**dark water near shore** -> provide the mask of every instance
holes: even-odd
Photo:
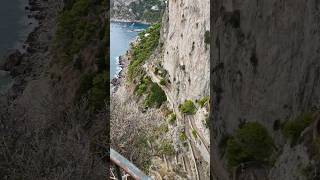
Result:
[[[149,26],[144,24],[138,23],[133,23],[115,22],[111,22],[110,31],[110,76],[111,78],[115,77],[120,70],[121,70],[118,63],[119,56],[124,55],[129,48],[130,42],[132,42],[138,35],[139,31],[141,31],[147,28]]]
[[[22,45],[26,38],[29,32],[31,32],[31,28],[29,24],[30,20],[27,19],[25,7],[28,3],[28,0],[1,0],[0,3],[0,63],[3,63],[5,56],[7,56],[9,52],[11,52],[15,49],[21,49]],[[12,80],[8,72],[0,71],[0,94],[8,87]]]
[[[19,42],[21,44],[25,39],[26,35],[28,34],[24,33],[28,26],[25,7],[27,4],[28,0],[1,0],[0,3],[0,57],[3,57],[8,51],[18,47]]]

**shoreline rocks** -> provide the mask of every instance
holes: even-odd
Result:
[[[129,56],[128,58],[129,50],[132,48],[130,47],[128,51],[127,51],[125,55],[123,55],[119,56],[119,65],[121,69],[117,75],[116,77],[112,78],[112,79],[110,83],[114,86],[114,91],[116,91],[121,84],[122,83],[122,79],[126,78],[125,77],[125,72],[127,67],[129,63]]]
[[[29,53],[33,53],[36,51],[34,45],[37,40],[38,32],[39,30],[40,22],[44,17],[43,13],[40,12],[44,9],[41,6],[40,2],[37,2],[37,0],[29,0],[28,4],[25,8],[26,12],[25,16],[26,16],[28,20],[31,19],[35,19],[39,24],[38,26],[36,26],[32,27],[32,29],[28,34],[26,38],[21,44],[21,49],[19,48],[15,48],[12,52],[8,52],[6,57],[5,57],[4,61],[0,66],[0,70],[9,71],[12,76],[15,76],[15,73],[13,73],[14,69],[14,67],[19,66],[24,56]],[[35,24],[30,21],[28,24],[31,26]],[[41,15],[38,14],[43,14]]]
[[[2,66],[0,68],[1,70],[8,71],[12,71],[14,67],[19,65],[21,62],[23,55],[17,48],[14,53],[9,54],[9,55],[6,59],[6,60]]]
[[[16,48],[12,53],[8,51],[8,55],[4,58],[4,62],[0,66],[0,70],[6,70],[10,71],[10,74],[13,79],[13,84],[11,88],[7,92],[2,95],[7,97],[12,103],[14,99],[21,95],[24,89],[28,84],[31,81],[38,78],[42,74],[43,68],[49,64],[50,60],[48,52],[52,37],[54,33],[55,22],[50,20],[49,17],[55,17],[58,11],[60,6],[60,2],[50,1],[33,0],[29,0],[28,6],[26,13],[27,20],[32,20],[36,22],[31,25],[30,30],[22,43],[22,48]],[[47,8],[49,7],[56,7],[54,8]]]
[[[149,25],[153,24],[152,23],[145,21],[136,20],[124,19],[111,18],[110,21],[111,22],[115,22],[130,23],[139,23]]]

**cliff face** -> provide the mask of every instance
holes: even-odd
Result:
[[[186,0],[184,1],[170,1],[167,10],[167,14],[163,20],[163,40],[163,67],[167,70],[171,84],[167,93],[168,99],[174,108],[178,108],[179,104],[183,103],[184,100],[189,99],[195,100],[209,95],[209,45],[205,43],[205,32],[210,30],[210,13],[209,0],[202,1]]]
[[[167,2],[161,25],[154,25],[141,35],[128,52],[124,59],[130,62],[124,67],[122,77],[126,78],[127,82],[122,82],[112,97],[112,106],[117,106],[118,102],[124,110],[112,112],[112,122],[111,131],[116,141],[120,137],[132,136],[132,140],[142,137],[149,138],[136,130],[129,134],[123,130],[121,135],[113,133],[117,131],[117,126],[127,127],[121,124],[130,124],[132,130],[141,126],[145,126],[143,132],[151,132],[153,137],[158,132],[151,129],[162,129],[161,135],[149,140],[151,145],[141,149],[136,145],[132,151],[131,146],[120,148],[114,142],[114,146],[120,153],[124,149],[130,149],[130,153],[135,151],[139,152],[144,162],[152,158],[152,164],[150,172],[151,176],[156,170],[163,178],[170,177],[177,179],[209,179],[209,130],[205,122],[208,116],[209,76],[209,46],[208,42],[210,18],[210,0],[176,0]],[[190,106],[186,108],[188,112],[182,112],[182,105],[187,99]],[[133,113],[133,109],[122,105],[124,103],[141,109]],[[147,102],[161,99],[158,107]],[[147,147],[149,152],[157,153],[149,158],[144,152]],[[152,115],[152,119],[146,118],[144,114]],[[165,120],[161,122],[157,121],[159,117]],[[137,159],[134,163],[141,164]],[[201,98],[203,103],[197,103]],[[165,145],[166,151],[161,150]],[[129,114],[135,114],[137,118]],[[151,51],[149,47],[154,47]]]
[[[297,117],[301,113],[318,109],[320,104],[320,30],[320,3],[316,1],[280,1],[274,0],[252,1],[230,0],[226,1],[214,0],[212,4],[212,16],[213,22],[211,51],[212,75],[212,86],[214,98],[212,102],[211,120],[212,128],[212,141],[217,145],[223,137],[229,134],[233,134],[240,124],[245,122],[256,121],[266,127],[276,143],[278,148],[282,149],[286,141],[277,126],[289,119]],[[285,150],[276,161],[277,167],[272,168],[268,175],[272,179],[290,179],[301,178],[302,174],[292,172],[302,171],[300,166],[305,166],[307,160],[305,147],[296,147],[291,149],[284,148]],[[305,160],[294,160],[297,154]],[[220,154],[216,148],[213,154]],[[288,154],[293,155],[288,159]],[[283,168],[288,165],[291,168]],[[218,170],[214,166],[212,170]],[[287,162],[282,160],[287,158]],[[299,153],[296,151],[300,148]]]
[[[187,0],[185,1],[169,1],[167,5],[166,11],[162,20],[162,27],[159,46],[151,59],[145,65],[146,71],[153,81],[158,83],[166,93],[169,108],[177,115],[177,124],[170,127],[174,133],[173,142],[175,146],[182,142],[179,139],[179,133],[184,132],[190,141],[190,146],[195,152],[190,151],[192,155],[190,157],[194,156],[201,161],[209,163],[210,152],[208,150],[210,145],[209,141],[209,130],[205,123],[208,116],[208,106],[202,106],[198,104],[200,100],[209,98],[209,50],[208,37],[210,21],[210,13],[209,0],[202,1]],[[181,111],[181,107],[187,101],[194,103],[195,112],[190,114]],[[208,178],[205,166],[198,172],[203,171],[201,177]],[[179,148],[175,148],[180,151]]]
[[[209,0],[202,1],[187,0],[185,1],[170,1],[163,19],[162,26],[162,34],[160,43],[163,47],[162,48],[161,66],[167,73],[166,79],[169,83],[163,89],[166,93],[170,108],[176,113],[179,120],[177,122],[178,126],[176,127],[183,126],[188,131],[194,131],[202,138],[202,144],[195,143],[195,145],[199,151],[203,159],[209,163],[209,151],[207,150],[209,145],[209,130],[206,126],[206,119],[208,115],[208,111],[207,107],[203,107],[197,106],[197,112],[192,116],[186,116],[178,109],[186,100],[190,100],[195,103],[201,99],[209,96],[209,69],[210,65],[209,60],[210,47],[206,40],[206,33],[208,33],[210,29],[210,13]]]

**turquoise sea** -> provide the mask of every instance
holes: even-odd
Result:
[[[116,74],[121,70],[119,66],[119,56],[124,55],[129,48],[130,44],[130,42],[134,41],[137,37],[139,32],[142,31],[148,27],[148,25],[139,23],[114,22],[111,22],[110,31],[110,77],[112,78],[118,75]]]

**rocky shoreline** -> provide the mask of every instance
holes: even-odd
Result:
[[[110,22],[115,22],[130,23],[139,23],[149,25],[154,24],[146,21],[135,20],[127,19],[122,19],[112,18],[111,17]]]
[[[121,69],[117,75],[116,77],[112,78],[111,82],[110,82],[113,86],[114,88],[112,92],[113,93],[120,87],[123,82],[123,81],[125,78],[127,70],[129,64],[131,59],[131,55],[132,47],[137,43],[138,39],[137,37],[133,42],[130,43],[130,47],[129,48],[124,55],[119,56],[119,65]]]
[[[26,12],[26,16],[28,25],[32,30],[29,32],[27,32],[28,34],[26,38],[23,42],[18,45],[18,47],[21,46],[21,48],[16,48],[13,50],[9,51],[5,57],[5,61],[0,64],[0,70],[6,71],[10,71],[11,76],[15,76],[14,70],[13,72],[14,67],[15,67],[19,65],[21,61],[23,56],[27,53],[31,53],[35,50],[32,46],[35,39],[37,29],[39,28],[40,20],[43,19],[43,15],[41,12],[43,9],[37,0],[29,0],[25,7],[24,8]],[[37,21],[35,22],[39,24],[38,25],[34,25],[33,21]]]
[[[55,27],[55,17],[58,11],[61,7],[59,2],[55,2],[36,0],[29,0],[27,6],[25,6],[25,11],[26,9],[28,19],[33,19],[37,22],[37,26],[29,33],[26,39],[23,43],[22,49],[17,49],[12,53],[8,54],[4,61],[0,66],[0,70],[6,71],[10,73],[10,76],[14,79],[12,84],[8,91],[5,95],[10,99],[14,99],[21,94],[24,88],[30,80],[35,79],[40,76],[43,72],[43,67],[48,65],[50,60],[49,56],[49,49],[52,39],[54,35]]]
[[[111,82],[112,86],[113,84],[114,90],[113,92],[117,91],[118,87],[120,86],[123,81],[123,79],[125,79],[126,70],[129,64],[129,57],[131,46],[130,49],[127,51],[125,55],[123,55],[119,56],[119,66],[121,69],[117,75],[116,77],[112,78]]]

